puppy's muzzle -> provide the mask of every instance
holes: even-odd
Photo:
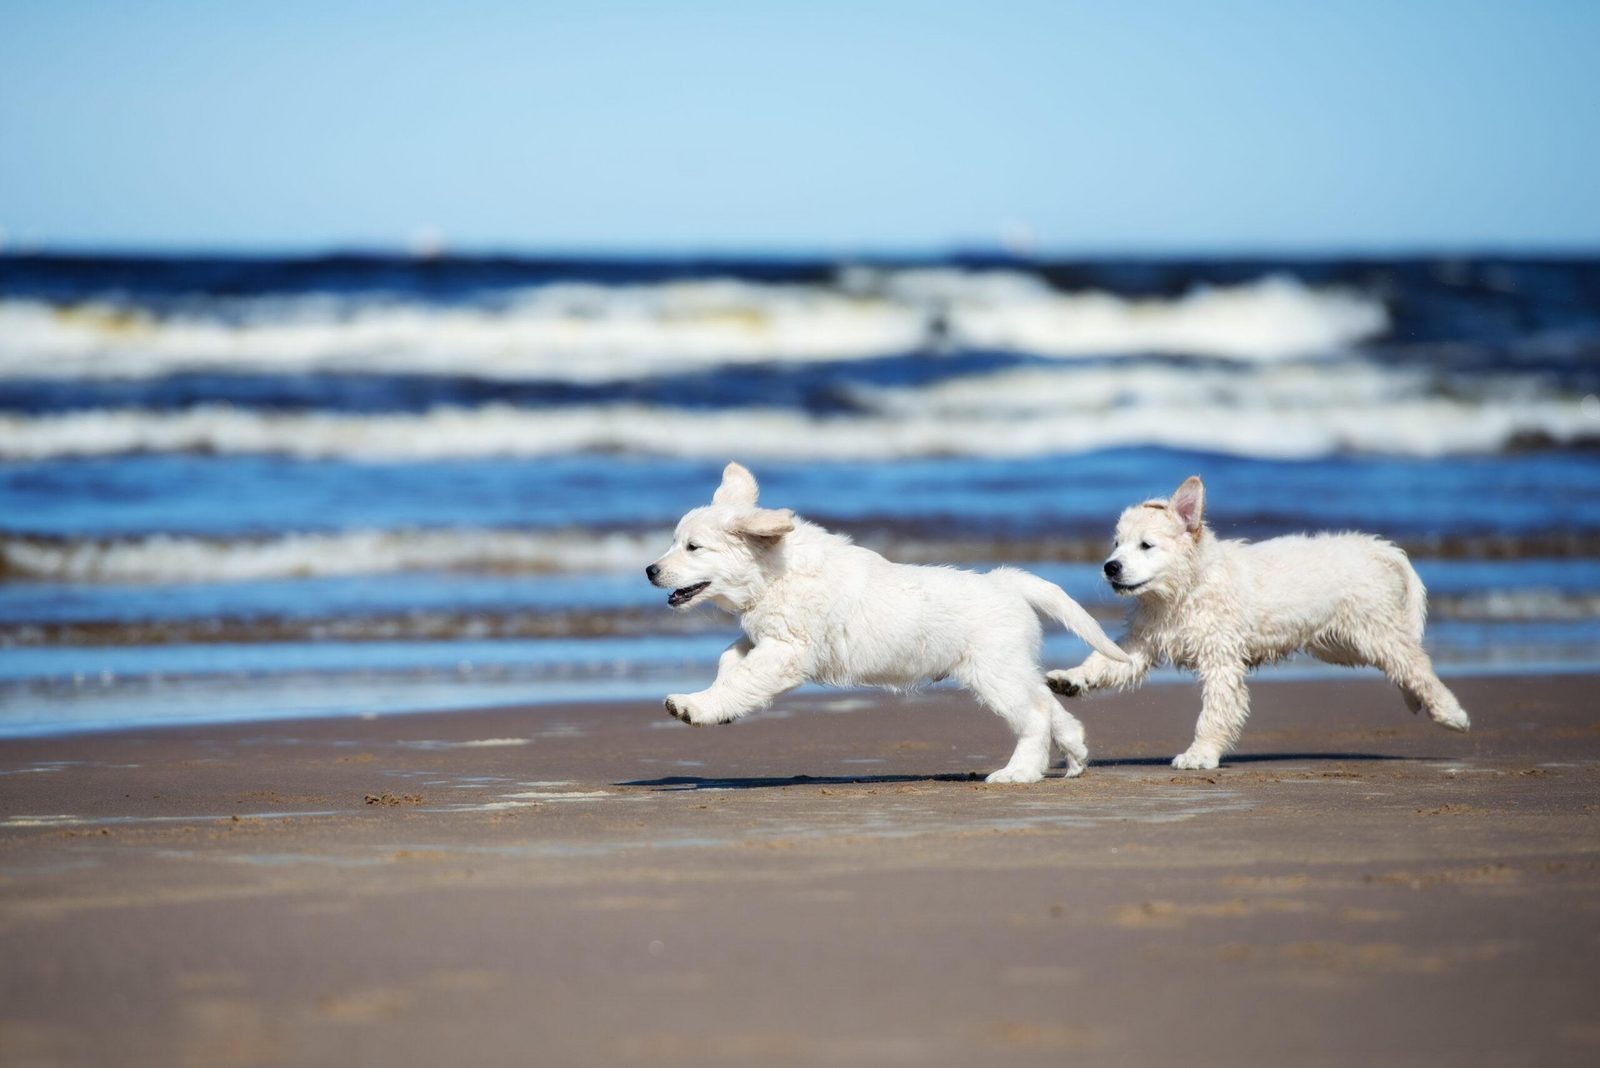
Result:
[[[656,564],[651,564],[646,567],[645,572],[648,580],[654,585],[660,585],[658,580],[661,568]]]
[[[1122,562],[1113,559],[1106,562],[1103,567],[1104,572],[1108,579],[1114,580],[1119,578],[1123,570]]]

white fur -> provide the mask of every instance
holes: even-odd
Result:
[[[730,463],[711,505],[691,510],[679,523],[671,549],[646,570],[653,584],[675,590],[669,602],[680,608],[706,599],[739,616],[745,636],[722,653],[715,682],[703,691],[666,698],[668,713],[691,725],[730,722],[769,704],[775,697],[807,681],[902,688],[952,676],[1012,727],[1019,741],[1007,765],[987,778],[991,782],[1038,782],[1048,765],[1052,740],[1066,753],[1067,776],[1080,775],[1087,759],[1082,726],[1051,695],[1039,673],[1040,611],[1051,615],[1088,641],[1108,663],[1127,659],[1086,612],[1056,586],[1026,572],[1003,568],[983,574],[950,568],[900,565],[782,510],[757,508],[757,484],[746,468]]]
[[[1137,599],[1123,645],[1131,659],[1124,664],[1093,654],[1077,668],[1047,674],[1052,690],[1070,696],[1096,688],[1132,688],[1162,659],[1199,674],[1204,704],[1191,747],[1171,762],[1179,769],[1211,769],[1237,741],[1249,711],[1245,675],[1253,667],[1302,651],[1331,664],[1379,667],[1399,688],[1412,712],[1425,709],[1440,726],[1465,732],[1470,721],[1452,693],[1440,682],[1421,644],[1426,612],[1426,591],[1402,549],[1379,538],[1359,533],[1284,536],[1255,544],[1216,539],[1203,522],[1205,487],[1193,476],[1168,501],[1152,500],[1125,510],[1118,523],[1114,549],[1104,568],[1115,591]]]

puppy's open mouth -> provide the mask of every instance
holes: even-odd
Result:
[[[687,604],[700,594],[711,584],[708,580],[693,585],[674,589],[669,596],[667,602],[669,606],[678,607]]]
[[[1120,593],[1127,593],[1135,591],[1145,585],[1150,580],[1146,580],[1135,583],[1124,583],[1113,580],[1108,580],[1114,591]]]

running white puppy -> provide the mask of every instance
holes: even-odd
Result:
[[[679,609],[706,599],[739,616],[745,636],[722,653],[715,682],[700,693],[667,696],[666,709],[676,718],[693,725],[730,722],[769,704],[775,697],[805,682],[907,687],[952,676],[1010,725],[1019,739],[1007,766],[988,776],[988,782],[1019,783],[1039,781],[1048,767],[1052,740],[1065,752],[1067,776],[1081,775],[1088,757],[1081,723],[1061,707],[1044,684],[1037,662],[1041,631],[1037,612],[1047,613],[1084,638],[1109,663],[1128,659],[1086,612],[1057,586],[1025,572],[1004,568],[982,574],[950,568],[900,565],[782,510],[757,508],[758,484],[748,469],[730,462],[710,505],[692,510],[679,522],[672,547],[645,570],[654,586],[673,589],[667,604]]]
[[[1420,643],[1426,615],[1426,590],[1401,548],[1379,538],[1358,533],[1285,536],[1257,543],[1217,540],[1203,522],[1204,488],[1199,477],[1190,477],[1169,500],[1152,499],[1124,511],[1104,573],[1116,593],[1137,598],[1123,643],[1131,659],[1122,663],[1094,654],[1076,668],[1048,673],[1050,688],[1068,696],[1106,687],[1132,688],[1162,659],[1197,673],[1203,686],[1203,706],[1192,745],[1171,762],[1178,769],[1212,769],[1237,741],[1249,712],[1246,672],[1300,650],[1331,664],[1378,667],[1396,684],[1413,712],[1425,709],[1438,725],[1466,732],[1469,717],[1436,675]]]

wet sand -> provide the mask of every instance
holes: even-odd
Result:
[[[1184,685],[1077,703],[1097,762],[1082,779],[1002,788],[968,778],[1003,764],[1011,742],[1004,726],[957,694],[801,698],[733,727],[694,729],[670,721],[654,702],[159,730],[0,744],[0,1064],[611,1064],[615,1063],[1218,1064],[1594,1064],[1600,1048],[1600,677],[1453,679],[1476,730],[1460,737],[1413,718],[1381,681],[1254,683],[1255,712],[1239,754],[1215,773],[1175,772],[1165,762],[1188,743],[1199,695]]]

